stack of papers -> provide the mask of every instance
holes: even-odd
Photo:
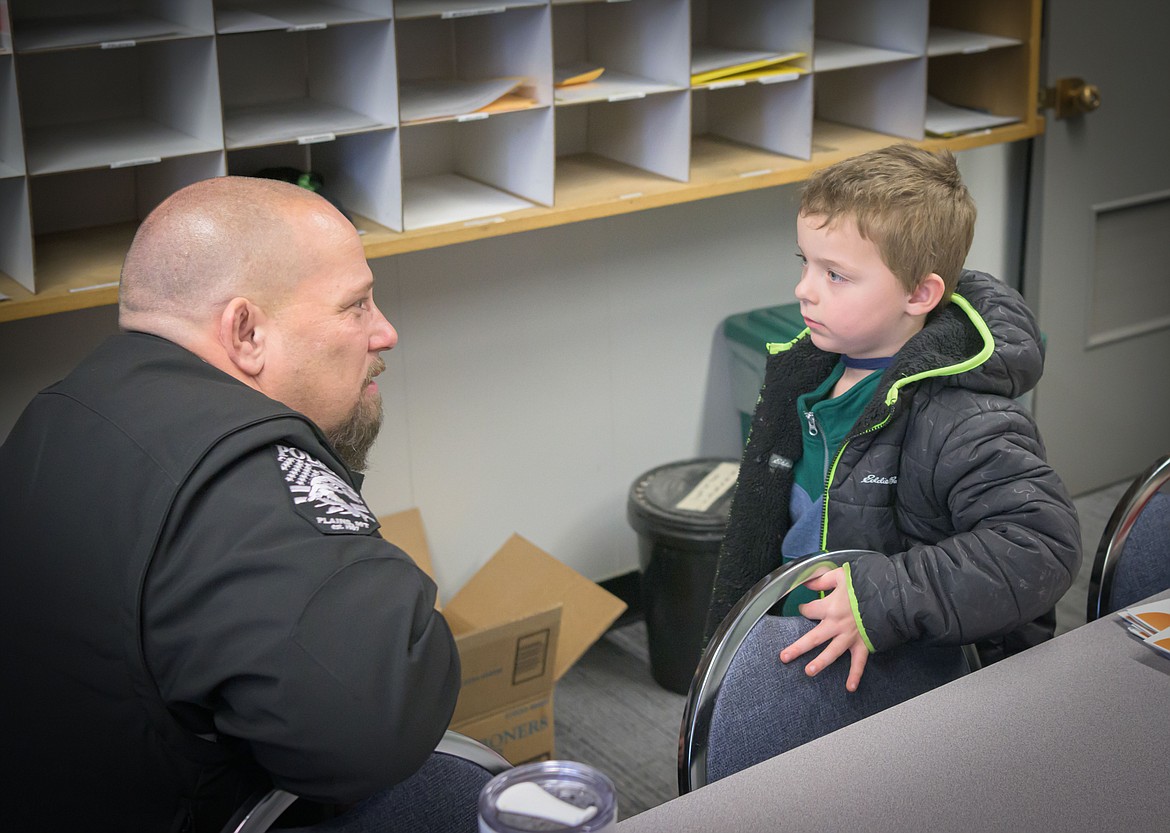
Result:
[[[928,136],[943,138],[948,138],[969,133],[988,130],[995,127],[1018,122],[1018,118],[1007,116],[1000,116],[978,110],[953,105],[928,95],[926,112],[925,129]]]
[[[604,68],[595,65],[584,63],[557,65],[554,70],[554,87],[559,88],[588,83],[596,80],[604,73]]]
[[[492,113],[533,107],[536,101],[519,91],[525,79],[518,77],[473,80],[440,79],[428,80],[401,80],[399,87],[399,100],[400,118],[402,122],[418,122],[457,117],[474,113]]]
[[[716,82],[735,80],[753,80],[779,74],[799,74],[804,71],[787,63],[805,56],[802,52],[779,53],[733,49],[704,45],[695,45],[692,50],[691,71],[691,86],[702,86]]]
[[[1156,602],[1124,609],[1118,613],[1127,623],[1129,631],[1158,653],[1170,658],[1170,598]]]

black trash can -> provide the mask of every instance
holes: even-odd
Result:
[[[698,664],[718,551],[726,528],[739,461],[716,458],[703,458],[667,464],[646,472],[631,485],[627,507],[628,521],[639,536],[642,600],[647,628],[652,675],[661,686],[674,692],[686,693]]]

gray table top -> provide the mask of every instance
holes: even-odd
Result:
[[[618,833],[713,831],[918,831],[1060,831],[1128,831],[1146,833],[1170,828],[1170,661],[1129,635],[1119,617],[1112,615],[713,784],[620,822]]]

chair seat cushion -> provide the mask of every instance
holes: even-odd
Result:
[[[711,723],[707,755],[708,783],[767,759],[964,675],[968,668],[960,647],[927,647],[910,644],[869,657],[858,691],[851,693],[845,689],[849,657],[840,658],[813,678],[806,675],[804,667],[821,651],[821,647],[786,665],[779,661],[779,652],[817,624],[802,617],[764,616],[745,639],[731,663],[717,695]]]

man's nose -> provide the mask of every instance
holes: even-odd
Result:
[[[398,343],[398,334],[396,330],[375,304],[376,319],[370,341],[371,351],[379,351],[392,349]]]

